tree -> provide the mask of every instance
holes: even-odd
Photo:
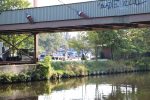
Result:
[[[134,56],[141,54],[145,52],[149,52],[150,50],[150,29],[146,28],[143,28],[139,29],[126,29],[114,30],[98,31],[88,32],[87,38],[93,47],[94,49],[95,47],[96,56],[97,58],[97,47],[103,48],[106,47],[111,48],[112,52],[112,57],[118,58],[122,57],[125,58],[129,58],[130,55],[134,54]]]
[[[74,48],[78,53],[79,55],[82,51],[82,55],[85,54],[85,55],[90,51],[91,51],[90,47],[91,48],[89,44],[87,39],[86,38],[86,32],[82,32],[78,34],[76,38],[73,38],[68,41],[69,43],[69,47]]]
[[[26,0],[0,0],[0,13],[3,11],[7,10],[11,10],[25,8],[29,7],[30,3]],[[17,35],[17,36],[13,33],[10,35],[1,35],[1,37],[2,41],[4,39],[10,42],[8,43],[7,43],[3,41],[6,46],[10,47],[10,45],[8,45],[9,43],[13,45],[14,45],[18,42],[22,40],[22,39],[26,37],[26,34]],[[22,42],[24,43],[18,43],[20,44],[15,46],[18,48],[27,48],[25,47],[30,48],[34,47],[32,46],[33,44],[33,40],[32,42],[33,38],[32,37],[29,39],[25,41],[28,43]],[[12,49],[13,55],[14,55],[16,48],[13,47]],[[30,42],[30,46],[29,44]]]
[[[150,52],[150,29],[149,28],[145,28],[144,31],[143,35],[143,39],[145,46],[144,45],[146,52]]]
[[[130,46],[127,46],[130,48],[126,49],[129,51],[127,52],[134,53],[134,52],[140,54],[147,52],[149,52],[150,50],[150,39],[149,41],[150,35],[150,29],[146,28],[142,28],[140,29],[130,29],[126,31],[127,37],[130,43]]]
[[[118,33],[117,34],[117,30],[109,30],[105,31],[102,31],[88,32],[88,36],[87,37],[89,40],[91,44],[95,44],[93,45],[95,49],[96,58],[97,60],[98,51],[99,46],[102,50],[104,47],[107,47],[111,49],[112,53],[113,54],[113,51],[116,50],[116,46],[117,48],[120,44],[120,37]],[[112,54],[112,58],[113,56]]]
[[[53,52],[54,52],[60,48],[61,46],[65,46],[67,48],[68,47],[67,42],[64,38],[62,34],[64,33],[41,33],[43,34],[39,34],[39,46],[41,49],[41,51],[45,51],[45,50],[52,53]]]
[[[30,3],[26,0],[0,0],[0,12],[7,10],[11,10],[18,9],[25,8],[29,7]]]
[[[142,29],[134,29],[130,30],[130,32],[129,36],[134,45],[135,45],[138,52],[144,52],[149,50],[149,49],[150,43],[149,45],[150,42],[149,37],[150,39],[150,35],[149,32],[150,34],[150,29],[146,28]]]

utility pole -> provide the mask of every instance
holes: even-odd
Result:
[[[37,0],[33,0],[33,7],[37,7],[37,3],[38,1]]]

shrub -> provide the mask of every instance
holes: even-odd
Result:
[[[64,68],[64,72],[65,70],[66,74],[72,75],[70,76],[78,75],[76,76],[86,75],[87,73],[87,68],[82,64],[67,64]]]
[[[49,74],[50,72],[49,67],[44,66],[39,64],[38,66],[37,64],[37,68],[31,72],[31,79],[35,81],[36,80],[44,80],[49,79],[50,75]]]
[[[145,68],[149,68],[150,66],[150,57],[143,57],[135,61],[133,62],[135,62],[134,67],[141,69]]]
[[[11,79],[12,75],[7,73],[3,74],[1,74],[0,77],[0,82],[3,83],[11,83],[13,81]]]
[[[19,73],[18,76],[18,82],[26,82],[29,76],[27,74],[23,73]]]
[[[51,68],[51,57],[50,56],[46,56],[43,61],[42,60],[39,64],[44,66],[47,67]]]
[[[12,82],[15,82],[13,83],[18,82],[18,76],[19,75],[15,74],[11,77]]]
[[[31,75],[31,80],[36,81],[41,80],[40,76],[41,76],[39,72],[34,71]]]
[[[43,63],[42,61],[39,67],[42,72],[41,74],[45,76],[44,77],[48,78],[47,79],[54,73],[54,70],[51,66],[51,57],[50,56],[46,56],[44,59]]]

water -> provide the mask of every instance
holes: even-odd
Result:
[[[2,85],[0,85],[0,100],[150,100],[150,73],[134,73],[130,74],[122,74],[105,76],[93,77],[79,78],[75,79],[51,81],[39,82],[35,82],[23,84]]]

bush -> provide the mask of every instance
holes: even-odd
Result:
[[[31,79],[35,81],[38,80],[45,80],[49,79],[50,75],[50,71],[49,67],[44,66],[40,64],[38,65],[37,65],[36,69],[29,73],[31,73]]]
[[[31,80],[35,81],[42,80],[41,77],[40,73],[35,71],[31,74]]]
[[[87,68],[82,64],[67,64],[64,68],[64,72],[65,70],[66,74],[70,74],[68,75],[73,76],[77,75],[78,76],[87,75]]]
[[[15,74],[11,74],[7,73],[3,74],[0,75],[0,83],[7,83],[18,82],[22,82],[33,81],[31,80],[35,81],[40,80],[45,80],[49,79],[49,78],[52,74],[53,70],[51,66],[51,61],[50,57],[45,57],[44,61],[38,64],[34,70],[28,72],[22,73],[17,74],[19,75]]]
[[[18,82],[18,75],[14,74],[11,78],[12,82],[14,82],[14,83]]]
[[[54,72],[53,68],[51,66],[51,57],[50,56],[46,56],[44,59],[44,61],[40,62],[38,66],[37,64],[37,72],[39,72],[39,73],[42,77],[47,79],[52,76],[52,75]]]
[[[51,68],[51,57],[50,56],[46,56],[43,61],[42,60],[39,64],[44,66],[47,67]]]
[[[1,74],[0,77],[0,82],[3,83],[11,83],[13,81],[11,79],[12,75],[7,73],[3,74]]]
[[[150,57],[143,57],[139,59],[134,61],[135,65],[134,63],[134,67],[141,69],[145,68],[149,68],[150,66]]]
[[[26,82],[27,80],[30,76],[28,76],[28,75],[24,73],[20,73],[19,75],[18,73],[18,82]]]

